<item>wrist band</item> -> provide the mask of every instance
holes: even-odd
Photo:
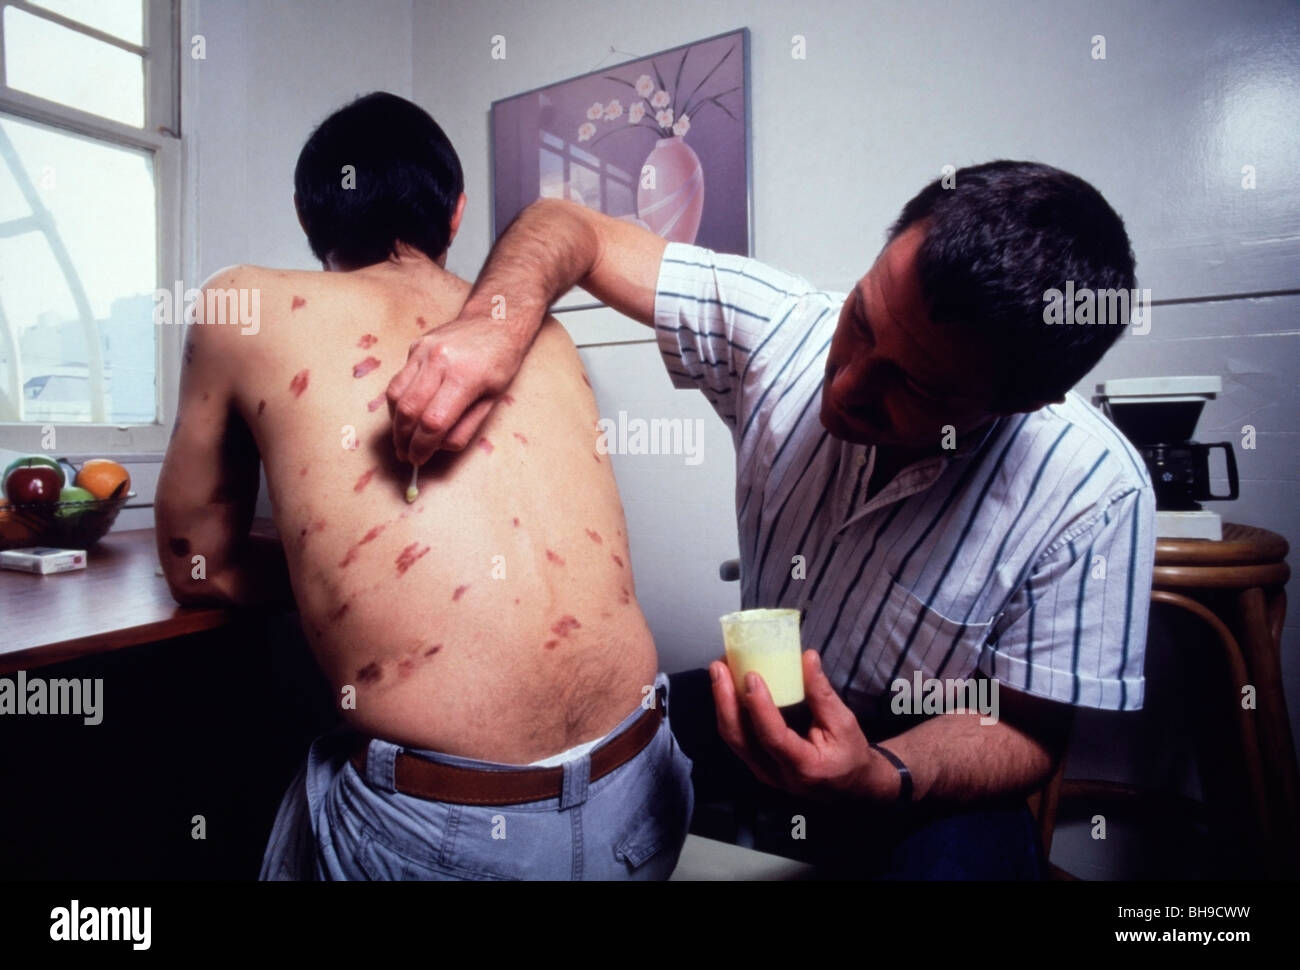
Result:
[[[873,742],[869,742],[869,747],[882,755],[898,770],[900,777],[900,790],[895,803],[902,804],[910,804],[912,800],[913,786],[913,781],[909,770],[903,762],[889,750]]]

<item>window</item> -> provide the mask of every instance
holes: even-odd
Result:
[[[0,447],[36,451],[47,426],[55,426],[57,453],[122,453],[163,450],[176,379],[176,329],[154,325],[155,292],[181,278],[178,0],[0,0]]]

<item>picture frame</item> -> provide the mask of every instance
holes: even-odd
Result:
[[[739,28],[526,91],[491,103],[490,121],[493,233],[494,242],[521,210],[539,197],[566,198],[641,225],[671,241],[693,243],[722,253],[753,254],[749,54],[749,29]],[[589,294],[576,288],[556,301],[555,310],[603,306]]]

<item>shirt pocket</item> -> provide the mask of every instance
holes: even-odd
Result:
[[[980,653],[993,628],[993,618],[981,619],[979,612],[971,620],[958,620],[928,605],[927,601],[899,581],[891,581],[884,593],[884,604],[870,636],[854,687],[877,696],[888,693],[892,683],[899,678],[911,679],[919,669],[923,677],[966,677],[975,670]],[[870,603],[864,611],[863,629],[854,639],[858,645],[867,634],[876,606]]]

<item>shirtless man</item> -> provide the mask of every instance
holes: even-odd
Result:
[[[676,865],[691,810],[690,761],[675,744],[666,717],[666,684],[647,625],[634,596],[624,517],[609,460],[597,451],[596,404],[574,345],[557,321],[549,320],[493,415],[467,447],[441,454],[419,470],[418,499],[405,500],[412,469],[394,458],[385,390],[414,339],[456,316],[470,287],[442,267],[466,204],[456,152],[430,116],[402,98],[377,92],[335,113],[308,138],[295,173],[296,207],[324,273],[233,267],[209,279],[196,323],[214,324],[214,308],[234,289],[260,293],[259,327],[194,325],[188,333],[176,426],[157,485],[158,552],[177,601],[250,604],[293,593],[314,655],[336,692],[344,725],[316,742],[281,806],[264,861],[263,878],[664,878]],[[249,537],[261,457],[281,545]]]

